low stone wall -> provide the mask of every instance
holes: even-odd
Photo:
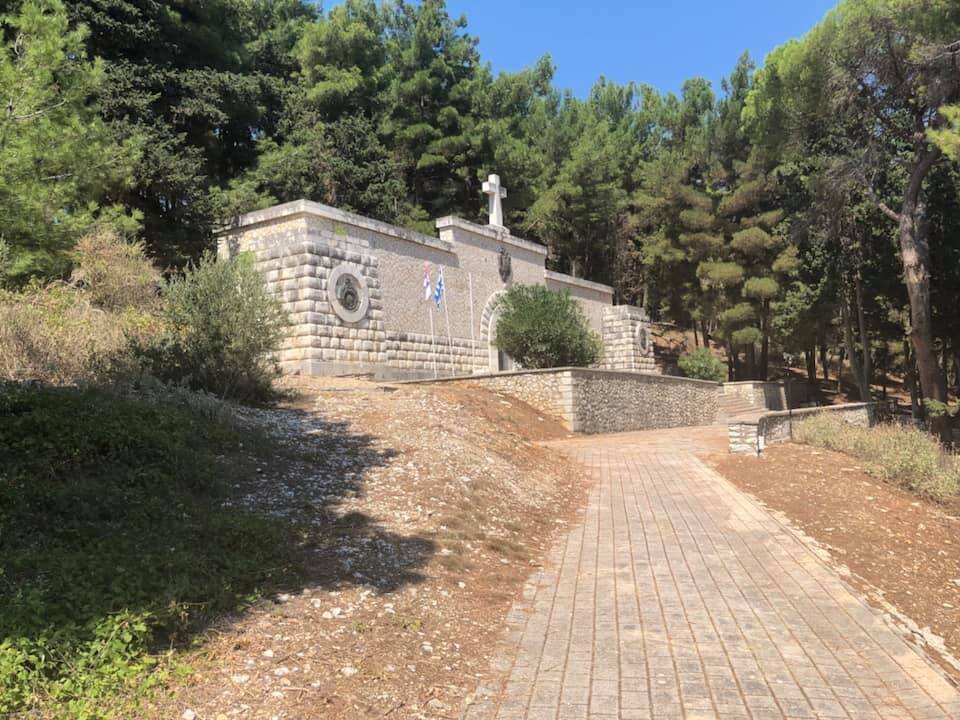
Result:
[[[640,373],[581,369],[572,372],[573,430],[590,434],[690,426],[710,425],[716,421],[718,410],[716,383],[698,380]]]
[[[586,368],[559,368],[543,370],[530,370],[441,379],[426,382],[456,382],[477,385],[514,396],[543,412],[560,420],[570,430],[589,434],[712,424],[716,421],[718,410],[718,385],[712,382],[655,375],[631,371],[615,371]]]
[[[828,412],[837,416],[850,425],[865,427],[869,427],[876,423],[876,407],[874,403],[850,403],[838,405],[765,413],[756,420],[735,422],[728,425],[729,451],[735,453],[749,453],[760,454],[767,445],[791,441],[793,437],[794,424],[816,415]]]
[[[781,442],[787,442],[791,440],[793,435],[793,425],[815,415],[827,412],[839,417],[847,424],[864,427],[872,426],[875,422],[875,403],[849,403],[838,405],[800,409],[784,412],[767,413],[759,418],[759,433],[766,445]]]

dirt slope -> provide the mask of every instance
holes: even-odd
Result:
[[[249,421],[265,425],[296,457],[239,472],[236,502],[301,523],[311,557],[309,577],[301,585],[221,625],[188,660],[195,672],[167,687],[151,713],[154,717],[237,718],[453,718],[487,671],[506,610],[555,534],[577,518],[587,494],[582,472],[534,442],[567,435],[559,424],[516,400],[480,389],[415,385],[383,386],[359,380],[313,380],[299,385],[300,398],[279,410],[249,412]]]

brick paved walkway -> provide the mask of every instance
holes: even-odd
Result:
[[[597,479],[583,525],[569,534],[511,614],[508,648],[497,662],[507,680],[501,692],[467,709],[466,718],[722,718],[960,718],[960,694],[874,612],[854,596],[841,579],[771,515],[700,462],[693,453],[718,430],[705,428],[580,438],[556,445],[589,467]]]

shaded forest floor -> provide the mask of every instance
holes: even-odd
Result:
[[[794,444],[770,446],[760,458],[722,454],[712,455],[707,459],[714,468],[741,489],[753,495],[772,510],[784,514],[792,524],[814,539],[829,555],[832,561],[850,570],[847,579],[874,604],[885,609],[895,608],[914,637],[960,682],[960,668],[943,656],[943,651],[960,658],[960,497],[944,505],[922,500],[905,491],[868,476],[857,461],[842,454]]]
[[[280,718],[455,717],[488,671],[507,609],[555,535],[577,517],[588,492],[583,473],[536,442],[568,435],[560,425],[514,399],[480,390],[453,387],[381,386],[361,380],[304,380],[295,389],[300,396],[284,408],[249,412],[250,420],[278,435],[281,442],[300,451],[300,460],[262,463],[239,485],[236,500],[247,508],[314,527],[319,535],[309,577],[239,616],[223,619],[184,660],[192,672],[165,687],[149,713],[154,718]],[[350,441],[351,436],[364,437],[362,446]]]

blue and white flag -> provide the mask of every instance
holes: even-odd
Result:
[[[442,267],[440,268],[434,292],[434,301],[439,308],[443,299],[444,291],[444,284]]]
[[[423,284],[424,290],[424,298],[429,301],[433,293],[429,264],[425,262]]]

